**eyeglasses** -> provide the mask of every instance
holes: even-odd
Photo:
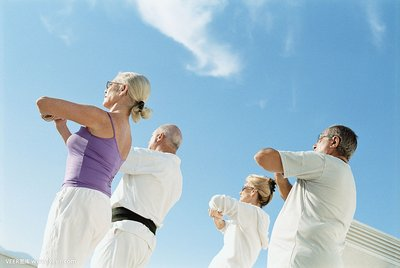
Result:
[[[318,134],[317,141],[318,142],[322,139],[326,137],[330,139],[331,139],[336,135],[328,135],[320,134],[319,136]]]
[[[249,190],[253,190],[256,188],[248,186],[243,186],[241,191],[244,192],[242,191]]]
[[[122,83],[111,81],[107,81],[106,85],[106,89],[107,89],[113,85],[111,84],[114,84],[125,85]]]

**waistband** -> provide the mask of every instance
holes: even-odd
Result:
[[[123,207],[117,207],[112,209],[112,222],[120,221],[125,220],[129,220],[139,222],[146,226],[154,235],[156,234],[156,230],[157,228],[155,224],[152,220],[145,218],[138,214],[130,210]]]

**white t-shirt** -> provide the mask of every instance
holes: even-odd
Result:
[[[162,226],[163,221],[168,212],[179,199],[182,192],[182,176],[180,168],[181,159],[174,154],[161,152],[153,150],[141,148],[132,148],[126,160],[123,164],[120,169],[124,174],[116,189],[112,195],[111,200],[112,207],[124,207],[144,217],[152,220],[158,227]],[[129,232],[144,236],[143,238],[147,240],[153,249],[154,238],[152,233],[140,223],[129,221],[114,222],[119,228]],[[146,230],[145,234],[142,230]]]
[[[284,152],[280,151],[285,177],[297,177],[297,181],[293,186],[277,218],[272,231],[268,255],[268,268],[313,268],[342,267],[341,257],[345,242],[345,238],[353,218],[356,206],[356,191],[354,179],[350,166],[339,158],[324,154],[311,151],[305,152]]]
[[[245,268],[249,268],[253,266],[257,259],[261,248],[266,249],[268,244],[268,230],[270,221],[268,214],[259,207],[247,203],[241,202],[228,196],[222,195],[214,195],[209,203],[209,207],[222,212],[222,214],[228,216],[231,220],[226,220],[224,229],[220,231],[224,234],[224,243],[223,247],[210,263],[209,268],[222,268],[226,267]]]

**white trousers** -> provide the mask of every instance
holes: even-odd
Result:
[[[64,187],[58,192],[50,210],[46,227],[44,237],[41,253],[38,262],[40,268],[50,268],[54,267],[61,268],[66,267],[71,268],[80,267],[84,267],[97,244],[104,236],[111,225],[111,214],[110,201],[109,197],[99,191],[86,188],[76,187]]]
[[[91,261],[91,267],[96,268],[119,268],[123,267],[130,268],[138,268],[145,267],[149,261],[153,251],[149,246],[147,241],[136,234],[118,228],[116,223],[107,233],[103,240],[97,246]]]

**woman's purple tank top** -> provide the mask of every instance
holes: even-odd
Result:
[[[119,152],[115,136],[115,131],[112,119],[109,113],[107,113],[111,122],[113,130],[113,138],[100,138],[91,134],[86,127],[81,127],[79,131],[73,134],[68,138],[67,143],[68,154],[67,158],[66,171],[63,186],[82,187],[97,190],[102,192],[110,197],[111,195],[111,184],[113,179],[123,162]]]

